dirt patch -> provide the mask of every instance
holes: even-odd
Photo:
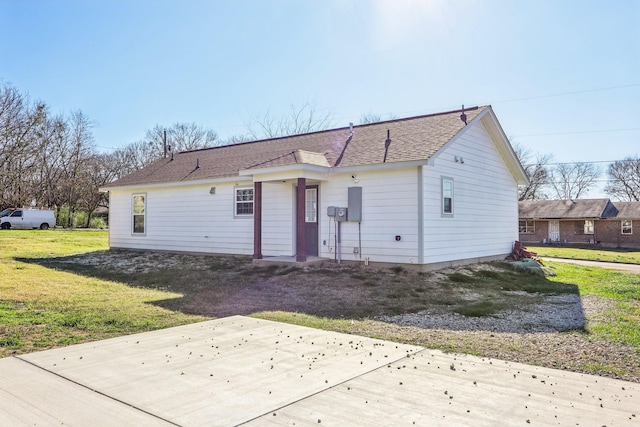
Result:
[[[162,301],[164,307],[192,314],[220,317],[238,314],[245,315],[263,311],[283,311],[298,312],[322,317],[359,319],[374,318],[402,324],[401,316],[444,315],[468,314],[468,310],[479,309],[478,314],[471,317],[486,317],[485,329],[499,331],[504,329],[494,319],[510,318],[511,330],[526,330],[529,319],[519,320],[518,312],[529,313],[539,311],[540,304],[544,303],[558,314],[553,330],[583,329],[584,319],[576,318],[575,312],[580,309],[575,287],[555,284],[551,285],[544,279],[510,271],[500,264],[479,264],[424,273],[419,273],[399,268],[380,270],[332,264],[321,267],[298,267],[294,265],[254,266],[250,259],[243,257],[202,256],[167,253],[112,250],[46,260],[48,264],[94,276],[121,281],[137,286],[168,290],[182,294],[182,298]],[[492,301],[490,306],[476,307],[478,302]],[[557,294],[574,296],[558,299]]]

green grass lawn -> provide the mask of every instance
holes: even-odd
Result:
[[[595,295],[614,302],[613,308],[601,318],[590,323],[589,330],[593,337],[621,343],[632,346],[640,353],[640,275],[620,272],[601,268],[587,267],[563,263],[554,263],[553,268],[557,271],[557,276],[549,277],[550,281],[558,281],[577,284],[581,295]]]
[[[212,315],[211,307],[248,283],[258,283],[255,304],[272,295],[269,287],[262,286],[267,280],[293,281],[295,285],[292,289],[304,296],[305,304],[312,298],[320,310],[336,304],[329,316],[307,311],[272,311],[268,308],[247,312],[255,316],[329,330],[429,346],[444,350],[484,355],[483,345],[475,341],[463,341],[455,331],[442,342],[432,343],[421,341],[417,335],[429,334],[428,330],[419,332],[371,319],[377,314],[414,312],[424,309],[425,304],[456,307],[461,304],[460,295],[471,293],[480,295],[479,299],[456,311],[466,316],[490,316],[497,310],[517,305],[522,293],[541,295],[578,293],[582,296],[595,295],[605,300],[609,311],[590,320],[585,331],[557,332],[559,337],[568,334],[586,341],[604,341],[630,347],[640,356],[640,275],[561,263],[549,263],[557,276],[544,277],[515,272],[496,264],[494,269],[451,272],[437,284],[430,274],[411,273],[399,267],[396,271],[317,269],[308,272],[298,268],[257,268],[239,258],[179,256],[171,257],[181,265],[164,265],[162,271],[139,264],[145,259],[166,259],[155,253],[142,256],[138,253],[107,251],[107,233],[99,231],[31,230],[0,230],[0,357],[201,321],[211,317],[191,315],[184,313],[201,313]],[[585,365],[575,365],[590,372],[631,372],[640,377],[640,365],[634,355],[631,368],[606,365],[607,359],[592,369]],[[67,260],[64,256],[84,253],[90,264],[80,264],[77,257]],[[123,258],[136,268],[128,272],[118,265]],[[606,251],[610,261],[630,254]],[[551,248],[572,251],[577,258],[581,252],[574,248]],[[93,265],[97,259],[107,260],[101,268]],[[186,265],[197,261],[202,268]]]
[[[537,253],[542,257],[552,257],[598,261],[640,264],[640,251],[628,249],[611,249],[595,247],[579,248],[571,247],[549,246],[537,246],[527,245],[527,249]]]
[[[19,262],[16,258],[35,258],[107,250],[107,233],[94,231],[32,230],[1,230],[0,238],[0,357],[18,353],[30,352],[75,343],[184,324],[205,319],[199,316],[190,316],[158,307],[154,302],[181,297],[179,294],[131,287],[121,283],[103,280],[46,268],[33,263]]]

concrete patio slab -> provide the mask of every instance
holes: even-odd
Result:
[[[90,390],[85,387],[45,371],[24,361],[14,358],[0,359],[0,426],[52,426],[66,425],[89,426],[94,425],[120,427],[129,425],[146,426],[171,426],[172,424],[162,420],[157,417],[101,394]]]
[[[329,333],[323,331],[244,317],[236,316],[212,321],[26,355],[20,358],[58,375],[179,425],[236,425],[255,418],[373,370],[383,365],[405,357],[421,348],[348,335]]]
[[[470,356],[451,355],[418,347],[239,316],[25,355],[0,360],[0,425],[178,425],[182,426],[221,425],[448,425],[594,425],[640,425],[640,388],[638,384],[599,377]]]
[[[277,425],[325,425],[336,426],[351,425],[374,426],[406,425],[435,426],[610,426],[640,426],[640,388],[638,384],[534,366],[462,355],[451,355],[431,350],[424,350],[405,359],[387,365],[379,369],[265,416],[248,424],[252,426]]]

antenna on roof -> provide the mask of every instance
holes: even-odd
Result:
[[[460,116],[460,119],[465,123],[463,124],[467,125],[467,117],[465,113],[465,109],[463,104],[462,107],[462,112]]]
[[[197,158],[196,161],[196,165],[195,169],[199,169],[200,168],[199,163],[199,158]]]

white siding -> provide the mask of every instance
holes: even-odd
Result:
[[[319,184],[319,227],[320,257],[336,258],[336,223],[326,215],[328,206],[346,207],[348,203],[348,187],[362,187],[362,222],[341,222],[342,241],[341,260],[415,264],[420,262],[431,264],[501,255],[510,252],[513,243],[518,237],[517,187],[514,179],[483,125],[479,122],[471,126],[436,157],[433,164],[422,166],[422,181],[419,186],[419,166],[358,172],[359,183],[354,182],[350,173],[329,173],[329,181],[316,182],[308,180],[307,185]],[[139,189],[135,191],[114,190],[110,195],[110,245],[114,247],[252,255],[253,251],[253,217],[234,218],[234,189],[237,184],[254,185],[249,181],[234,183]],[[265,257],[295,254],[295,181],[263,182],[262,253]],[[132,235],[132,194],[146,193],[146,232],[144,236]],[[441,212],[441,180],[444,176],[454,180],[453,216],[443,216]],[[419,187],[422,191],[423,242],[419,241]],[[216,186],[216,194],[208,194],[211,186]],[[463,157],[464,163],[454,161],[456,156]],[[354,248],[361,252],[354,255]]]
[[[146,189],[142,188],[135,191],[126,191],[120,190],[111,192],[110,219],[110,243],[112,247],[121,247],[125,248],[220,253],[243,254],[249,255],[253,253],[253,217],[241,218],[234,218],[234,184],[215,184],[216,194],[209,194],[210,185]],[[132,212],[131,203],[132,194],[146,193],[146,227],[144,235],[133,235],[131,231]],[[247,181],[246,185],[253,185]]]
[[[295,249],[294,245],[295,239],[295,188],[293,183],[289,181],[283,183],[280,181],[276,182],[266,182],[262,183],[263,191],[262,238],[262,252],[263,256],[291,256],[295,255]]]
[[[151,189],[141,189],[134,191],[112,191],[110,195],[110,247],[123,248],[180,251],[248,255],[253,254],[253,216],[241,217],[234,217],[234,189],[238,186],[252,186],[253,182],[243,182],[237,184],[219,184]],[[263,183],[263,215],[262,252],[264,256],[294,255],[293,237],[294,230],[293,199],[294,191],[291,183]],[[146,193],[146,229],[144,235],[132,235],[132,195]],[[216,194],[208,194],[212,185],[216,187]]]
[[[350,174],[339,174],[331,175],[331,181],[322,183],[320,189],[320,208],[319,217],[321,257],[335,258],[335,222],[326,216],[327,206],[347,207],[348,198],[348,187],[362,187],[362,217],[360,238],[362,245],[360,254],[354,254],[354,248],[359,248],[359,237],[358,222],[341,222],[342,245],[341,260],[363,260],[368,257],[372,262],[407,263],[418,263],[417,225],[418,221],[417,171],[415,167],[409,168],[384,170],[373,172],[358,172],[359,183],[354,183]],[[395,241],[395,236],[402,236],[400,241]]]
[[[514,241],[518,239],[517,187],[514,179],[501,156],[481,123],[476,123],[437,157],[434,166],[425,166],[423,175],[424,187],[424,262],[427,264],[506,254],[510,252]],[[441,177],[454,178],[454,217],[446,217],[441,214]],[[455,155],[464,158],[464,163],[456,162]]]

